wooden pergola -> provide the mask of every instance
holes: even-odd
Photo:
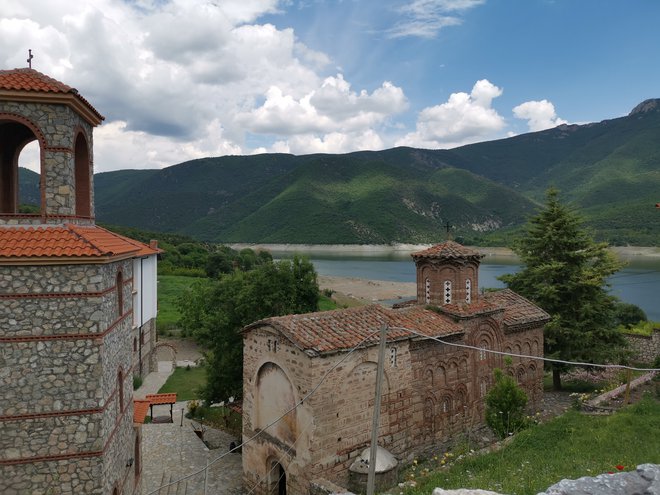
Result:
[[[177,393],[167,393],[165,394],[147,394],[144,400],[140,400],[138,399],[134,400],[134,422],[143,424],[146,416],[147,409],[148,407],[152,419],[151,423],[173,423],[173,406],[176,402],[177,398]],[[169,418],[166,416],[154,416],[153,407],[160,405],[170,405],[170,413]]]

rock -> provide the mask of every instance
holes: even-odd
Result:
[[[660,465],[654,464],[642,464],[634,471],[600,475],[595,477],[583,477],[576,480],[563,480],[548,488],[546,492],[541,493],[537,495],[589,495],[593,494],[606,495],[660,495]]]

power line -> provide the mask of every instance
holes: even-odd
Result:
[[[625,365],[604,364],[596,363],[575,362],[571,361],[528,355],[482,348],[466,344],[462,344],[443,340],[438,337],[434,337],[423,334],[417,331],[401,327],[397,328],[414,334],[425,339],[430,339],[449,346],[463,348],[499,355],[537,360],[545,362],[564,364],[575,366],[579,366],[596,367],[610,369],[623,369],[635,371],[658,372],[660,368],[638,368]]]
[[[156,493],[161,489],[171,486],[180,482],[191,478],[205,471],[209,467],[225,457],[229,454],[238,450],[248,443],[254,440],[269,428],[277,423],[290,413],[303,404],[305,400],[312,396],[325,380],[329,374],[345,361],[352,353],[363,347],[364,343],[374,336],[378,334],[380,330],[377,330],[368,335],[355,346],[340,360],[327,371],[320,380],[318,384],[297,403],[279,417],[257,432],[251,437],[241,443],[234,448],[219,456],[208,464],[203,468],[183,477],[160,486],[146,495],[152,495]]]

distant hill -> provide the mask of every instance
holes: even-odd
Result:
[[[598,237],[614,244],[654,245],[660,243],[660,214],[653,207],[660,199],[660,100],[647,100],[636,107],[628,116],[585,125],[562,125],[553,129],[446,150],[427,150],[402,147],[377,152],[365,151],[339,155],[321,154],[298,156],[283,154],[206,158],[175,165],[162,170],[125,170],[95,175],[97,220],[107,223],[189,235],[199,239],[220,242],[357,243],[430,242],[444,238],[444,226],[448,221],[462,241],[486,244],[504,244],[534,211],[548,186],[557,185],[565,199],[579,209]],[[22,184],[21,194],[33,189]]]

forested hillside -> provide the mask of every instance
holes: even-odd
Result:
[[[446,150],[399,148],[375,152],[366,151],[339,155],[305,155],[269,154],[198,159],[161,170],[125,170],[95,175],[97,219],[103,222],[165,232],[174,232],[216,242],[354,243],[433,242],[444,236],[444,225],[450,222],[456,235],[466,242],[500,245],[510,239],[510,232],[523,224],[550,185],[558,186],[563,197],[583,213],[589,225],[596,230],[596,237],[617,244],[656,245],[660,240],[660,214],[653,205],[660,200],[660,100],[647,100],[625,117],[583,125],[564,125],[549,130]],[[25,183],[22,173],[21,192],[33,194],[36,186]]]

